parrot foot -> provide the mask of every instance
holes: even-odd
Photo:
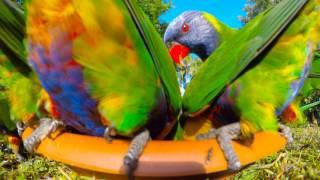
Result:
[[[110,143],[112,143],[113,137],[115,137],[117,133],[116,132],[115,128],[111,126],[109,128],[108,126],[105,130],[104,134],[104,138]]]
[[[241,132],[240,127],[240,123],[233,123],[222,127],[218,129],[214,129],[210,131],[206,134],[201,134],[197,136],[197,139],[200,140],[208,139],[212,139],[216,138],[219,144],[221,149],[223,152],[226,159],[228,163],[228,168],[231,170],[236,171],[240,169],[241,168],[241,164],[239,159],[235,152],[233,147],[232,144],[232,140],[235,139],[239,139]]]
[[[17,122],[16,125],[18,134],[21,138],[23,131],[24,133],[24,131],[26,127],[24,123],[22,122]]]
[[[294,143],[292,142],[294,141],[293,138],[291,131],[291,130],[288,126],[281,124],[279,124],[279,128],[280,132],[281,135],[286,138],[288,144]]]
[[[127,174],[129,179],[134,179],[133,177],[134,171],[137,167],[138,163],[138,160],[144,149],[144,148],[149,140],[150,138],[150,134],[148,130],[144,130],[136,136],[134,138],[131,142],[129,148],[129,149],[125,157],[124,158],[124,165],[126,173]]]
[[[55,120],[47,118],[44,118],[40,119],[40,124],[33,132],[25,141],[23,141],[24,146],[27,151],[32,153],[35,149],[41,142],[44,139],[51,133],[55,131],[59,126],[63,126],[64,124],[60,121]]]

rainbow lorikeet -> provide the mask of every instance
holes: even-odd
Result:
[[[182,107],[185,116],[193,117],[214,108],[216,117],[222,120],[232,120],[236,122],[212,131],[201,138],[217,138],[228,162],[230,169],[239,169],[241,164],[231,145],[231,140],[239,138],[249,139],[253,137],[253,133],[261,131],[276,131],[280,128],[291,139],[288,129],[284,126],[278,124],[278,118],[288,107],[298,93],[308,75],[313,57],[313,54],[317,47],[320,39],[320,11],[320,0],[284,0],[275,7],[265,11],[239,30],[229,28],[213,16],[205,12],[189,11],[182,14],[170,23],[164,35],[164,42],[172,46],[170,51],[175,62],[179,62],[189,52],[197,54],[204,62],[189,84],[182,101]]]
[[[10,132],[16,128],[16,123],[22,122],[27,124],[39,114],[38,112],[42,99],[41,87],[37,78],[30,68],[26,63],[25,49],[22,41],[24,36],[25,21],[18,6],[14,6],[13,2],[9,1],[6,3],[11,3],[9,7],[4,1],[0,1],[0,27],[1,25],[0,34],[0,47],[2,51],[0,53],[0,68],[1,104],[1,122]]]
[[[135,1],[112,1],[108,0],[90,1],[53,0],[45,2],[38,0],[32,0],[27,5],[28,16],[26,21],[28,50],[28,61],[40,79],[42,87],[47,91],[53,104],[53,118],[61,120],[65,125],[70,126],[83,133],[98,136],[113,136],[118,135],[134,138],[127,154],[124,159],[124,164],[128,170],[134,169],[138,157],[141,153],[150,136],[154,138],[164,137],[171,129],[179,112],[180,104],[180,96],[174,72],[174,67],[162,41],[149,21],[144,22],[147,18],[137,6]],[[161,71],[159,66],[169,67],[168,71]],[[34,137],[41,137],[40,133],[30,138],[31,143]]]
[[[92,1],[53,0],[47,1],[34,0],[26,2],[26,38],[28,62],[39,79],[41,85],[48,95],[51,106],[50,115],[42,120],[39,127],[34,132],[24,143],[31,152],[35,145],[61,124],[71,127],[82,133],[97,136],[104,136],[108,137],[117,135],[134,138],[127,155],[124,159],[124,164],[129,170],[133,169],[137,160],[149,138],[164,138],[170,131],[175,124],[176,117],[180,111],[181,97],[173,63],[161,38],[135,1],[102,0]],[[13,50],[12,46],[18,41],[22,43],[24,36],[19,38],[10,32],[5,32],[1,36],[9,50]],[[15,41],[6,40],[12,35]]]
[[[0,134],[6,137],[8,143],[14,153],[15,153],[19,161],[23,159],[19,153],[19,149],[20,141],[19,142],[15,129],[16,131],[17,124],[26,123],[26,124],[32,121],[36,117],[37,107],[37,103],[39,99],[39,96],[37,96],[37,88],[31,84],[32,80],[24,75],[9,61],[5,55],[0,52],[0,117],[0,129],[4,131],[0,133]],[[24,96],[29,95],[31,96]]]
[[[4,128],[5,136],[8,136],[8,141],[19,160],[23,160],[18,152],[20,143],[15,137],[17,131],[20,136],[25,125],[30,125],[42,115],[47,113],[45,106],[49,105],[46,102],[46,94],[42,89],[38,80],[31,68],[27,65],[26,60],[25,49],[22,41],[25,34],[24,30],[25,22],[22,11],[19,6],[12,1],[1,1],[0,4],[0,47],[2,51],[0,51],[0,88],[1,86],[0,95],[0,126]]]
[[[1,101],[0,99],[1,112],[0,123],[2,123],[8,130],[12,131],[16,129],[16,123],[22,122],[27,125],[31,120],[35,119],[38,113],[39,107],[41,100],[41,93],[38,92],[42,89],[37,85],[33,83],[37,81],[36,77],[29,76],[30,74],[26,75],[16,68],[16,66],[11,63],[4,54],[0,54],[0,74],[2,78],[0,80],[1,92],[0,90]]]

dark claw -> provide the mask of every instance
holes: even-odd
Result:
[[[223,152],[226,159],[228,163],[228,168],[233,171],[237,171],[241,168],[241,164],[238,157],[235,152],[232,145],[232,140],[235,139],[239,139],[239,138],[241,134],[240,127],[240,123],[234,123],[222,127],[218,129],[214,129],[210,131],[206,134],[201,134],[197,136],[198,141],[199,140],[208,139],[212,139],[216,138],[219,144],[221,149]]]
[[[148,130],[144,130],[146,131],[143,131],[136,136],[134,138],[131,142],[129,148],[128,152],[124,158],[123,164],[124,164],[126,174],[127,174],[129,179],[134,179],[134,172],[138,165],[138,160],[141,155],[143,152],[144,148],[149,140],[150,138],[150,134]]]
[[[23,161],[24,163],[25,158],[18,152],[16,153],[15,153],[17,161],[22,163]]]
[[[104,137],[109,143],[112,143],[113,137],[115,137],[117,135],[116,131],[114,127],[110,126],[109,128],[108,126],[105,130]]]
[[[24,146],[27,151],[31,153],[34,152],[35,148],[40,144],[43,139],[44,139],[50,134],[56,130],[59,126],[63,126],[63,123],[59,121],[50,119],[48,118],[44,118],[40,120],[40,124],[27,139],[23,141]]]
[[[293,139],[292,132],[291,134],[291,129],[289,127],[282,124],[279,124],[279,127],[281,135],[285,137],[287,139],[287,143],[289,144],[293,143],[294,140]]]
[[[130,180],[133,179],[134,179],[134,171],[137,167],[138,161],[138,159],[136,159],[127,155],[124,158],[124,163],[123,161],[125,168],[125,172]]]
[[[241,164],[239,160],[238,159],[234,159],[234,161],[233,162],[229,162],[228,167],[230,170],[235,171],[239,171],[241,167]]]
[[[25,126],[23,123],[24,122],[18,122],[16,123],[17,131],[19,136],[22,136],[22,134],[24,131],[26,127]]]
[[[33,153],[35,148],[39,145],[41,141],[40,138],[37,137],[33,135],[32,135],[25,140],[23,142],[25,148],[28,152]]]
[[[204,140],[213,139],[217,138],[217,131],[215,129],[211,129],[208,133],[202,134],[197,135],[196,138],[198,140]]]

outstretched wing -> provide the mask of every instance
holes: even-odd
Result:
[[[16,121],[23,121],[25,122],[31,119],[37,111],[37,104],[40,97],[40,86],[32,71],[26,63],[26,56],[23,41],[25,37],[25,24],[23,11],[11,1],[0,1],[0,50],[1,48],[0,57],[0,97],[1,114],[0,121],[10,130],[14,130]]]
[[[0,102],[1,110],[0,121],[10,130],[15,129],[16,122],[21,121],[26,122],[30,120],[35,116],[38,111],[38,104],[40,96],[40,91],[41,89],[37,80],[32,76],[26,76],[17,70],[17,65],[13,64],[5,55],[0,52]]]
[[[23,73],[29,73],[31,70],[26,63],[26,57],[25,48],[23,42],[25,35],[25,23],[23,11],[11,1],[4,0],[0,2],[0,48],[2,51],[19,70]]]
[[[150,21],[147,20],[148,18],[142,11],[138,6],[136,2],[134,1],[125,0],[126,3],[132,15],[140,33],[142,36],[155,64],[160,77],[162,81],[171,106],[176,114],[180,111],[181,103],[181,97],[179,89],[179,85],[177,79],[177,77],[174,65],[168,53],[168,51],[164,44],[162,39],[159,34],[155,31],[153,26]]]
[[[29,40],[33,45],[40,46],[50,55],[49,61],[54,62],[54,66],[63,65],[64,69],[71,73],[67,66],[74,66],[81,65],[81,70],[77,69],[75,73],[79,73],[79,78],[70,79],[70,84],[82,82],[82,75],[84,82],[85,90],[97,103],[97,107],[103,118],[107,120],[111,126],[115,127],[118,133],[125,135],[129,135],[142,127],[146,126],[155,113],[160,113],[167,115],[168,105],[163,87],[167,87],[166,85],[167,81],[160,76],[156,67],[154,54],[159,55],[163,55],[169,60],[169,56],[166,51],[159,54],[152,52],[156,50],[149,47],[162,47],[154,44],[158,41],[145,41],[136,26],[135,22],[131,16],[142,11],[136,7],[131,5],[133,14],[130,14],[125,2],[117,0],[97,0],[93,1],[81,0],[74,1],[68,0],[51,0],[44,4],[39,0],[33,0],[29,7],[29,14],[37,19],[29,18],[30,28],[28,28]],[[153,34],[156,33],[155,29],[151,26],[143,31]],[[68,98],[79,98],[74,96],[74,93],[70,92]],[[159,116],[158,121],[167,121]],[[77,113],[74,108],[69,111]],[[171,91],[166,88],[166,93]],[[75,74],[67,74],[72,77]],[[145,17],[144,21],[149,21]],[[63,89],[63,91],[68,91],[68,89]],[[75,62],[69,60],[72,58]],[[152,42],[148,46],[148,42]],[[157,38],[157,36],[151,38]]]
[[[223,42],[201,67],[187,88],[182,103],[183,108],[186,113],[191,114],[198,112],[211,103],[227,85],[237,78],[244,70],[255,58],[263,53],[281,33],[294,18],[304,6],[308,0],[284,0],[275,7],[268,10],[258,16],[235,34],[230,40]]]

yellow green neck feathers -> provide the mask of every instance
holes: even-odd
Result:
[[[208,13],[203,13],[203,17],[212,24],[212,25],[219,34],[220,42],[222,42],[228,38],[230,38],[236,31],[236,30],[231,28],[224,24],[212,15]]]

